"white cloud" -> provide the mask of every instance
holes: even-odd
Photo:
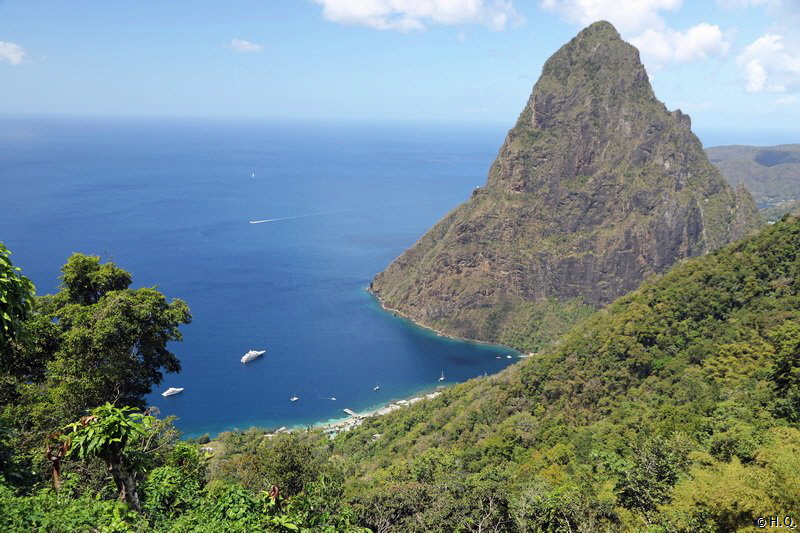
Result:
[[[796,0],[716,0],[716,3],[720,6],[727,9],[740,9],[758,7],[766,7],[774,13],[782,13],[798,12],[798,6]]]
[[[759,7],[763,9],[763,13],[774,19],[774,24],[764,35],[753,42],[742,51],[737,58],[736,62],[745,79],[745,91],[752,93],[770,92],[781,93],[800,88],[800,36],[796,30],[800,25],[800,0],[717,0],[717,4],[726,8],[752,8]],[[796,103],[796,97],[789,96],[773,101],[777,104]]]
[[[800,47],[796,44],[787,44],[781,35],[773,34],[765,34],[745,48],[743,52],[737,57],[737,64],[744,74],[746,82],[745,90],[752,93],[767,92],[785,92],[794,88],[800,87]]]
[[[787,95],[777,98],[774,102],[775,104],[782,105],[792,105],[798,102],[798,95]]]
[[[226,47],[233,51],[241,53],[253,53],[262,51],[265,48],[261,45],[242,39],[234,38],[228,46]]]
[[[681,0],[636,0],[628,2],[620,2],[620,0],[542,0],[539,5],[546,10],[556,12],[569,21],[584,26],[599,20],[606,20],[610,22],[623,34],[638,32],[648,29],[663,27],[663,20],[658,12],[666,10],[677,10],[681,5]]]
[[[0,61],[7,61],[12,65],[17,65],[22,62],[26,51],[19,45],[11,42],[0,41]]]
[[[463,24],[481,24],[500,31],[510,24],[522,21],[522,17],[517,13],[511,0],[313,0],[323,7],[323,16],[330,21],[345,24],[365,26],[377,29],[407,31],[420,30],[429,24],[456,25]]]
[[[765,5],[771,5],[776,3],[776,0],[717,0],[717,4],[725,8],[733,9],[762,6]]]
[[[719,26],[706,23],[701,23],[685,31],[678,31],[667,28],[662,30],[650,29],[646,30],[640,35],[631,39],[630,42],[639,49],[645,61],[655,68],[666,63],[686,63],[698,60],[705,60],[712,56],[723,56],[727,54],[730,48],[730,43],[723,34]]]
[[[684,31],[680,31],[667,27],[661,12],[677,10],[681,7],[682,0],[637,0],[621,4],[619,0],[540,0],[540,7],[559,14],[568,21],[582,25],[587,25],[598,20],[606,20],[612,23],[620,33],[639,49],[646,65],[652,70],[657,70],[667,63],[684,63],[727,55],[731,44],[718,25],[700,23]],[[774,1],[772,0],[742,0],[746,1]]]

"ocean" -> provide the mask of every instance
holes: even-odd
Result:
[[[452,208],[468,199],[474,187],[485,184],[487,171],[506,132],[504,127],[480,125],[357,124],[147,119],[7,118],[0,122],[0,238],[13,253],[12,259],[44,294],[57,291],[59,270],[71,253],[81,252],[112,260],[133,274],[133,287],[156,286],[170,298],[183,298],[192,310],[193,323],[182,328],[184,340],[169,346],[182,362],[183,372],[168,375],[147,400],[165,415],[177,415],[176,425],[188,436],[252,427],[305,426],[346,416],[341,409],[363,410],[436,388],[443,372],[446,385],[497,371],[516,361],[518,354],[507,348],[444,338],[381,309],[365,288],[373,277]],[[266,350],[264,356],[246,365],[239,360],[249,349]],[[169,387],[184,387],[184,393],[165,398],[159,394]]]

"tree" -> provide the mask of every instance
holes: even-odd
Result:
[[[62,342],[59,352],[49,369],[51,376],[62,390],[62,401],[76,400],[84,406],[113,401],[127,405],[143,407],[144,396],[163,379],[163,372],[180,372],[180,362],[167,348],[167,343],[183,338],[177,326],[189,323],[191,319],[188,307],[182,300],[167,301],[163,294],[153,288],[127,289],[108,292],[97,303],[89,305],[69,304],[56,313],[63,330]]]
[[[167,349],[168,342],[182,339],[178,326],[191,322],[191,315],[186,303],[178,299],[168,302],[164,295],[154,288],[130,289],[131,275],[112,263],[99,264],[99,257],[73,254],[62,269],[62,290],[55,296],[42,298],[39,314],[57,330],[58,339],[46,366],[44,390],[30,390],[31,402],[43,407],[39,411],[57,427],[83,413],[87,407],[108,402],[143,408],[145,395],[163,380],[163,372],[180,372],[180,361]]]
[[[64,296],[69,303],[75,303],[83,305],[89,305],[97,303],[103,295],[111,291],[127,289],[132,281],[130,273],[117,267],[112,261],[101,265],[99,256],[91,256],[78,253],[74,253],[61,269],[62,288]]]
[[[679,474],[687,468],[688,442],[676,434],[671,440],[655,437],[635,448],[632,462],[624,469],[623,474],[616,487],[619,492],[619,502],[624,508],[641,512],[647,517],[654,513],[659,505],[669,501],[672,488],[678,480]]]
[[[768,377],[775,387],[776,397],[773,409],[777,415],[794,422],[800,421],[800,325],[794,322],[788,321],[769,333],[770,339],[774,345],[776,354]]]
[[[5,352],[7,346],[10,342],[23,336],[22,324],[32,313],[35,288],[31,280],[20,274],[21,268],[14,267],[8,256],[12,253],[0,241],[0,351]]]
[[[144,408],[146,394],[162,380],[164,372],[180,371],[180,362],[168,348],[168,342],[181,339],[180,325],[190,323],[191,317],[187,304],[179,299],[169,301],[155,288],[130,289],[131,275],[112,263],[101,264],[96,257],[73,254],[62,269],[62,290],[54,295],[37,298],[33,312],[24,325],[31,340],[24,346],[17,342],[0,356],[0,412],[12,431],[17,459],[35,471],[41,458],[40,445],[50,434],[84,414],[88,408],[107,403]]]
[[[67,426],[70,432],[67,436],[68,454],[83,459],[98,456],[105,461],[118,489],[119,499],[125,501],[133,510],[141,511],[134,473],[124,453],[125,447],[133,437],[144,435],[153,424],[154,418],[135,411],[132,407],[116,407],[109,402],[92,410],[90,414]]]

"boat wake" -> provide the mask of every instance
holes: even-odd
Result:
[[[451,198],[452,194],[447,195],[433,196],[414,200],[371,206],[324,212],[306,214],[284,217],[272,218],[268,219],[250,220],[249,224],[258,224],[299,219],[311,217],[334,215],[368,210],[383,209],[390,207],[412,204],[433,200],[446,197]]]

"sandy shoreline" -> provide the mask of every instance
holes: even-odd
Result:
[[[404,399],[396,400],[372,409],[361,412],[357,412],[346,408],[341,410],[349,415],[340,419],[330,420],[313,424],[309,426],[304,426],[300,425],[289,428],[283,427],[271,432],[266,432],[265,436],[270,437],[283,432],[304,431],[310,429],[320,429],[327,435],[332,438],[342,432],[351,430],[361,425],[366,419],[377,416],[382,416],[392,412],[414,404],[425,399],[432,399],[440,395],[446,386],[441,385],[434,391],[421,394]]]

